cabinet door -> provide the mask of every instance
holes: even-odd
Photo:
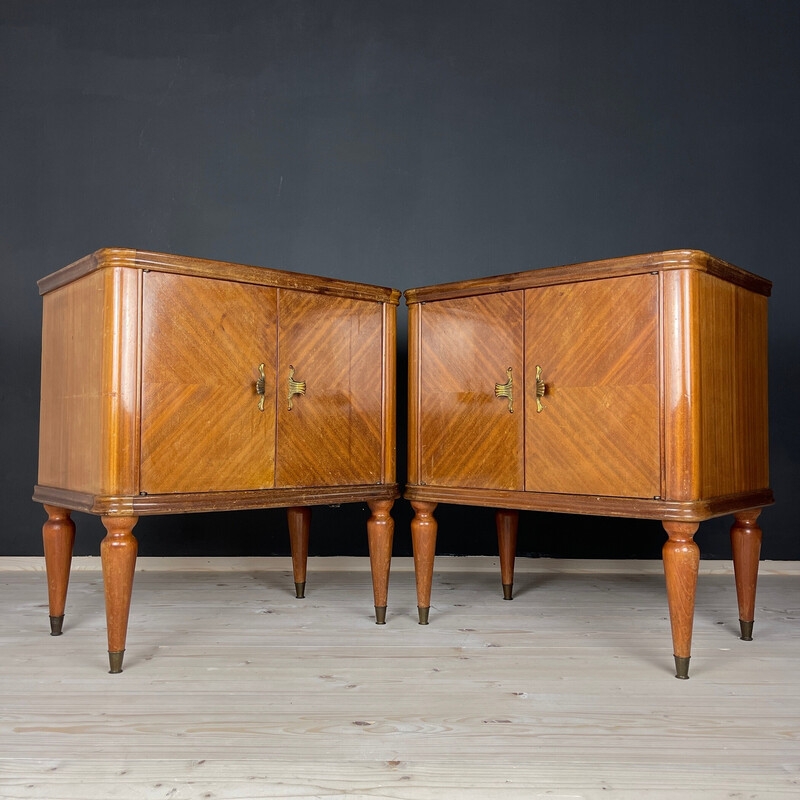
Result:
[[[660,454],[658,320],[658,277],[648,274],[526,290],[526,450],[525,487],[527,491],[653,498],[660,495]],[[540,366],[547,393],[541,400],[543,411],[536,411],[536,368]]]
[[[198,492],[271,488],[274,484],[275,411],[276,289],[196,277],[150,272],[143,275],[142,342],[142,377],[141,490],[149,493]],[[265,376],[265,401],[261,410],[255,388],[262,362]]]
[[[420,401],[417,439],[419,450],[420,482],[431,485],[519,490],[523,489],[523,436],[524,404],[522,311],[523,293],[518,291],[426,303],[420,307],[420,329],[418,346]],[[507,397],[496,397],[495,385],[507,383],[507,368],[511,368],[513,411]]]
[[[279,290],[278,378],[277,399],[277,487],[288,487],[372,484],[381,483],[382,378],[382,304],[289,290]],[[292,373],[294,381],[305,383],[305,394],[293,394],[289,410],[289,380]]]

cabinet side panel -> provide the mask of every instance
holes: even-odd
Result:
[[[149,494],[271,489],[274,485],[276,314],[276,290],[272,288],[153,271],[143,276],[142,342],[141,489]],[[256,387],[260,364],[264,365],[263,407],[260,411]]]
[[[421,311],[419,394],[420,483],[440,486],[522,490],[525,405],[525,381],[523,347],[523,292],[518,291],[426,303]],[[506,387],[497,395],[496,385]],[[502,395],[510,390],[511,398]]]
[[[689,270],[662,273],[663,289],[663,382],[662,387],[665,433],[665,474],[666,498],[672,500],[691,500],[701,498],[700,477],[700,418],[699,389],[700,383],[698,343],[697,281],[700,273]]]
[[[767,298],[707,274],[700,273],[696,277],[698,342],[700,358],[699,390],[700,406],[700,491],[702,497],[714,497],[768,488],[767,355]]]
[[[103,343],[105,291],[105,277],[103,272],[95,272],[43,296],[42,364],[38,485],[91,494],[99,493],[104,489],[101,463],[103,406]]]
[[[138,494],[139,435],[139,350],[141,271],[127,268],[104,269],[106,303],[104,308],[103,385],[107,391],[103,398],[102,449],[102,484],[104,493],[126,495]]]

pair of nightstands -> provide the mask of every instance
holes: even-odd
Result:
[[[496,510],[504,595],[511,599],[518,509],[661,519],[668,534],[664,559],[678,677],[687,677],[699,554],[693,536],[701,520],[733,512],[732,542],[743,639],[751,634],[761,534],[756,522],[760,508],[772,502],[767,473],[766,303],[771,283],[698,251],[671,251],[409,290],[409,476],[405,495],[416,510],[412,526],[420,623],[428,622],[436,534],[435,507],[438,502],[493,506]],[[395,474],[395,290],[268,269],[124,249],[103,249],[39,281],[44,300],[39,477],[34,496],[49,512],[44,532],[52,634],[61,633],[74,534],[71,510],[100,514],[108,534],[101,544],[111,672],[121,672],[137,547],[132,531],[140,515],[287,506],[296,591],[304,594],[311,505],[366,501],[372,512],[367,525],[377,623],[385,622],[393,530],[390,510],[399,493]]]

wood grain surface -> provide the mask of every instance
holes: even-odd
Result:
[[[525,490],[541,492],[652,498],[661,496],[660,420],[659,415],[659,320],[657,276],[649,274],[531,289],[525,292]],[[542,413],[537,411],[535,374],[539,364],[546,387]]]
[[[137,517],[103,516],[102,521],[107,533],[101,543],[101,555],[106,613],[108,650],[109,654],[121,654],[125,651],[136,559],[138,550],[138,543],[132,532],[137,522]],[[122,660],[120,655],[118,665],[121,669]],[[116,671],[112,660],[112,670]]]
[[[420,392],[421,380],[421,339],[422,328],[421,315],[423,304],[414,303],[408,305],[408,381],[407,404],[408,413],[406,450],[407,454],[407,481],[409,485],[415,485],[421,482],[422,466],[420,426],[421,420],[420,414],[422,397]]]
[[[307,573],[307,564],[311,522],[311,509],[306,506],[295,506],[287,508],[287,521],[289,534],[293,573],[293,578],[299,597],[303,596]]]
[[[768,490],[697,501],[673,501],[549,493],[460,488],[436,486],[407,485],[404,490],[404,498],[411,500],[553,512],[680,521],[700,521],[742,510],[770,505],[774,500],[772,491]],[[56,502],[59,496],[54,494],[51,499]]]
[[[142,325],[142,439],[141,490],[150,494],[262,489],[274,487],[276,330],[276,289],[163,273],[144,274]],[[264,411],[259,411],[255,385],[263,362],[265,377]]]
[[[103,489],[101,436],[105,402],[102,391],[104,327],[105,275],[94,274],[43,297],[41,393],[38,484],[85,492],[100,493]]]
[[[762,509],[737,512],[730,532],[739,609],[739,619],[743,622],[754,622],[756,593],[762,537],[762,532],[757,521]]]
[[[373,584],[373,594],[378,624],[384,624],[386,612],[394,530],[394,520],[391,515],[393,500],[368,500],[371,514],[367,522],[367,528],[370,564]]]
[[[675,270],[689,270],[705,273],[764,296],[770,295],[772,285],[770,281],[717,258],[703,251],[693,250],[673,250],[660,252],[614,258],[576,264],[539,269],[405,290],[404,295],[409,304],[525,289],[544,286],[595,280],[606,278],[645,274],[655,271],[666,273]]]
[[[33,497],[35,501],[100,515],[149,515],[179,513],[191,513],[282,507],[296,505],[335,505],[351,502],[363,502],[369,499],[393,499],[399,496],[398,484],[386,484],[320,487],[303,487],[246,491],[200,492],[195,493],[130,496],[98,496],[36,486]]]
[[[102,248],[45,277],[38,281],[40,294],[45,294],[91,273],[112,268],[124,267],[136,271],[144,270],[206,278],[228,280],[248,284],[312,291],[325,295],[399,304],[400,291],[394,289],[300,273],[200,258],[125,248]]]
[[[693,538],[698,528],[698,523],[664,522],[664,527],[669,537],[663,547],[663,559],[673,642],[673,652],[676,657],[690,658],[699,561],[699,548]]]
[[[684,271],[663,275],[664,309],[664,332],[665,478],[668,497],[679,499],[694,499],[754,491],[768,487],[767,330],[767,301],[765,297],[706,274]]]
[[[733,533],[741,612],[751,618],[758,564],[756,538],[747,528],[758,507],[769,504],[767,441],[766,301],[772,284],[699,251],[671,251],[410,290],[405,293],[410,307],[409,485],[405,493],[416,511],[412,524],[420,605],[429,604],[435,540],[422,532],[436,527],[431,513],[438,502],[533,510],[661,519],[669,537],[663,549],[677,677],[688,678],[699,551],[692,538],[701,520],[725,513],[738,513]],[[525,366],[514,385],[524,400],[523,420],[515,425],[501,425],[488,415],[488,395],[470,382],[484,385],[494,357],[508,353],[509,364],[521,354]],[[498,535],[505,597],[510,597],[513,560],[508,520],[498,511]],[[743,618],[742,637],[748,640],[752,619]],[[524,350],[509,350],[508,341],[518,346],[521,333]],[[524,468],[524,482],[518,481],[514,468]]]
[[[384,411],[382,400],[385,375],[382,367],[383,307],[379,304],[302,292],[280,290],[278,297],[277,422],[276,487],[323,486],[380,483],[383,475],[382,422],[390,418]],[[293,366],[296,381],[306,381],[305,394],[293,397],[292,410],[288,410],[288,378]]]
[[[495,515],[501,576],[501,580],[505,599],[512,600],[519,517],[519,512],[515,510],[501,509],[496,509]]]
[[[397,381],[396,376],[397,354],[397,307],[390,303],[384,303],[381,308],[382,312],[382,399],[381,403],[382,411],[381,429],[382,433],[382,454],[381,458],[383,483],[392,483],[396,481],[397,448]]]
[[[46,565],[50,617],[64,617],[65,607],[75,535],[75,524],[71,518],[70,510],[45,504],[44,508],[49,517],[43,526],[43,546]],[[54,636],[60,632],[60,626],[57,622]]]
[[[698,251],[670,252],[504,276],[513,280],[486,279],[410,292],[409,435],[409,497],[416,500],[482,504],[500,507],[697,521],[717,515],[769,504],[767,442],[766,300],[770,284]],[[525,396],[525,491],[474,478],[469,438],[492,453],[494,462],[506,463],[516,441],[490,427],[476,433],[470,395],[464,394],[458,408],[465,420],[446,429],[454,413],[424,416],[424,409],[437,401],[438,383],[426,377],[425,358],[430,349],[442,363],[456,362],[462,372],[479,374],[487,357],[470,353],[460,364],[459,325],[472,337],[473,320],[468,308],[518,295],[511,286],[533,286],[525,291],[525,368],[521,379]],[[454,463],[443,479],[431,474],[425,459],[433,447]],[[541,413],[536,406],[535,369],[540,365],[546,392]],[[490,342],[487,328],[481,338]]]
[[[419,482],[435,485],[519,490],[523,489],[523,427],[525,416],[525,385],[523,347],[523,293],[515,292],[425,304],[420,311],[418,431],[409,435],[418,437],[421,463]],[[495,385],[507,383],[507,368],[512,368],[513,411],[509,411],[509,400],[495,396]]]
[[[427,611],[430,607],[431,601],[431,592],[438,524],[434,514],[437,504],[412,500],[411,504],[415,513],[411,523],[411,529],[414,563],[416,579],[417,608]],[[423,616],[421,611],[419,619],[421,624],[427,624],[427,613]]]
[[[39,463],[39,484],[73,491],[98,494],[134,492],[138,476],[138,393],[137,386],[138,352],[139,274],[129,270],[111,269],[90,275],[45,296],[43,300],[43,321]],[[115,446],[109,447],[104,444],[113,440]]]
[[[705,497],[748,491],[769,486],[768,461],[768,409],[767,298],[703,273],[695,277],[698,307],[694,318],[698,326],[700,418],[699,460],[701,477],[700,496]]]

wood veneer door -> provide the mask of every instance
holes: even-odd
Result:
[[[417,436],[421,483],[445,486],[518,490],[523,489],[523,426],[525,405],[523,363],[523,292],[517,291],[425,303],[420,308],[420,329],[418,345],[419,429]],[[507,383],[507,368],[511,368],[513,412],[506,397],[496,397],[495,385]]]
[[[525,489],[529,491],[653,498],[661,495],[661,447],[659,403],[659,339],[658,276],[649,274],[551,286],[526,290],[526,446]],[[543,411],[536,411],[536,366],[540,366],[547,393],[541,399]]]
[[[382,377],[383,307],[380,303],[281,289],[278,296],[278,354],[276,486],[287,487],[377,484],[382,480]],[[288,402],[289,379],[293,369],[293,380],[305,384],[305,393],[293,395],[291,411]]]
[[[141,489],[149,494],[261,489],[274,487],[276,311],[276,289],[226,281],[154,272],[143,275]],[[256,388],[260,363],[264,363],[265,401],[261,411]]]

